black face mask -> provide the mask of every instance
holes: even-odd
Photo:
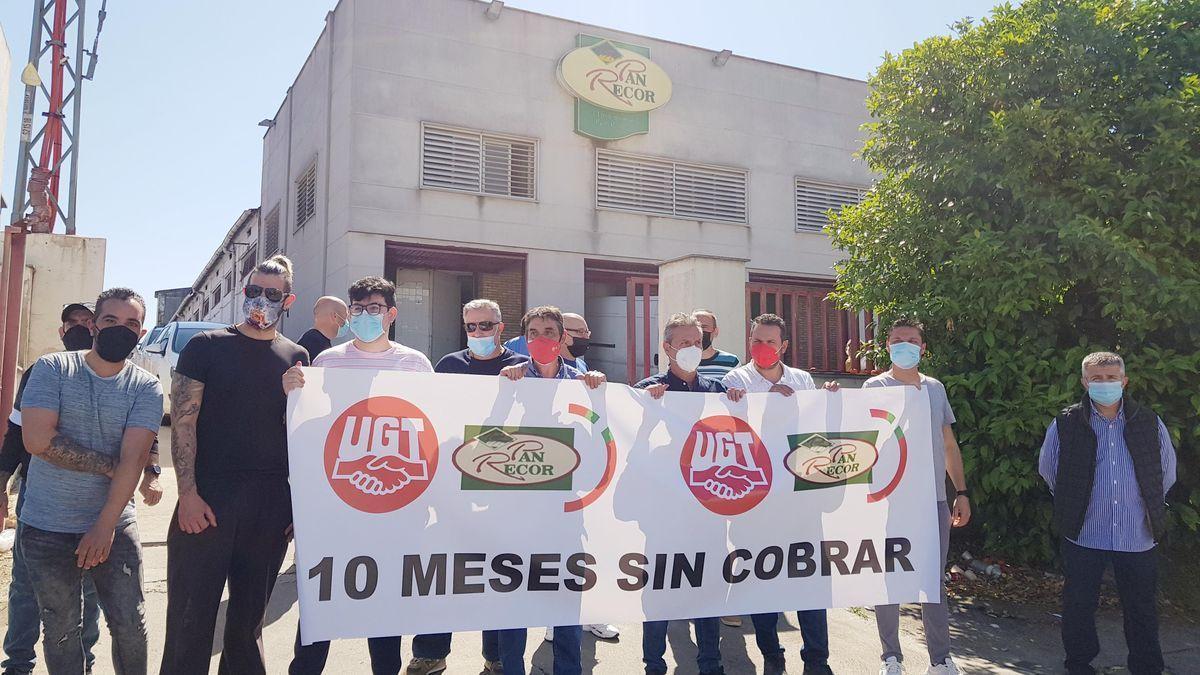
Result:
[[[583,357],[587,352],[590,346],[590,339],[588,338],[572,337],[573,343],[567,347],[569,352],[576,359]]]
[[[708,350],[712,345],[713,340],[713,336],[711,332],[702,332],[702,345],[704,350]]]
[[[134,349],[139,338],[138,334],[127,327],[118,325],[105,328],[99,331],[95,337],[95,346],[97,354],[105,361],[112,363],[122,363]]]
[[[64,347],[68,351],[73,351],[86,350],[91,348],[93,342],[93,338],[88,328],[82,324],[78,324],[65,331],[61,339]]]

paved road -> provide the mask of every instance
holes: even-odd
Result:
[[[991,612],[977,607],[956,605],[952,624],[956,660],[965,674],[1057,673],[1060,656],[1056,618],[1041,610]],[[166,534],[175,499],[174,475],[168,468],[163,477],[167,493],[158,507],[139,506],[139,521],[144,550],[150,661],[154,669],[161,659],[166,603]],[[832,610],[829,617],[832,651],[831,666],[838,674],[871,675],[877,672],[879,644],[871,611],[862,609]],[[286,673],[299,617],[291,550],[270,604],[264,636],[270,673]],[[641,673],[640,626],[624,626],[619,641],[598,641],[587,635],[584,644],[584,671],[600,675],[628,675]],[[1174,674],[1200,674],[1200,630],[1193,624],[1164,626],[1164,647]],[[722,628],[723,663],[729,675],[747,675],[760,672],[762,663],[748,619],[742,629]],[[364,640],[335,642],[326,672],[338,675],[370,672]],[[695,673],[695,648],[686,622],[672,622],[667,660],[679,674]],[[478,673],[481,665],[479,633],[456,634],[448,670],[449,675]],[[924,650],[917,609],[906,607],[902,625],[902,640],[912,675],[921,675]],[[1104,650],[1097,664],[1109,667],[1105,672],[1125,672],[1115,666],[1125,661],[1119,616],[1103,616],[1101,620]],[[550,644],[542,642],[540,630],[532,630],[527,657],[534,665],[530,675],[550,674]],[[781,626],[781,640],[791,660],[793,673],[799,673],[800,636],[794,613]],[[112,674],[108,637],[102,629],[96,675]],[[216,672],[221,626],[213,647],[212,672]],[[169,465],[169,439],[162,446],[163,458]],[[404,645],[408,661],[410,644],[406,638]],[[0,594],[0,605],[6,605],[6,594]]]

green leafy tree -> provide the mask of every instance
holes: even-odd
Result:
[[[833,215],[829,231],[849,257],[840,267],[836,298],[847,307],[872,308],[884,318],[914,314],[927,322],[933,370],[943,378],[954,401],[978,525],[990,549],[1020,559],[1051,557],[1050,502],[1035,461],[1051,416],[1083,396],[1078,365],[1088,351],[1116,350],[1126,358],[1131,394],[1161,414],[1179,451],[1180,480],[1169,499],[1175,541],[1195,539],[1200,520],[1200,170],[1200,0],[1030,0],[1017,8],[1002,4],[986,20],[959,22],[949,36],[931,38],[885,60],[870,81],[868,139],[862,154],[879,179],[863,202]]]

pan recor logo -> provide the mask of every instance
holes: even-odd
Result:
[[[871,471],[880,457],[875,445],[877,431],[864,432],[814,433],[789,435],[788,439],[791,450],[785,459],[785,466],[796,478],[794,487],[796,491],[825,488],[858,483],[867,484],[871,483]]]
[[[570,490],[572,486],[572,474],[580,466],[581,456],[573,446],[574,429],[569,428],[467,426],[464,432],[465,443],[454,451],[453,463],[462,474],[462,490],[530,489],[535,490]]]

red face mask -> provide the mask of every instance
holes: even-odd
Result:
[[[762,368],[770,368],[780,361],[780,355],[778,351],[770,345],[763,343],[755,344],[751,349],[751,355],[753,360],[756,365]]]
[[[535,362],[543,365],[547,365],[556,361],[559,356],[560,343],[545,337],[540,337],[530,341],[529,340],[527,345],[530,356]]]

